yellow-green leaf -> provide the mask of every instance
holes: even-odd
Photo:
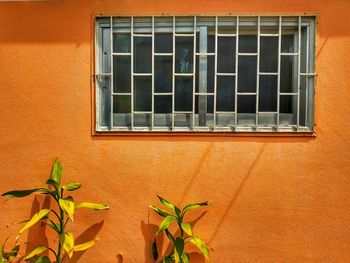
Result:
[[[163,231],[168,228],[171,223],[176,220],[175,216],[171,216],[173,215],[169,216],[165,217],[166,218],[162,221],[156,234],[157,235]]]
[[[158,195],[157,196],[162,204],[169,208],[173,210],[175,210],[175,206],[168,201]]]
[[[182,228],[185,232],[186,233],[191,236],[192,236],[192,229],[190,224],[188,223],[181,223],[181,226]]]
[[[51,262],[48,256],[41,256],[37,258],[33,263],[51,263]]]
[[[63,188],[63,189],[67,191],[73,191],[78,189],[82,187],[82,184],[78,182],[70,182],[65,185],[61,187]]]
[[[65,233],[60,235],[60,242],[63,247],[63,248],[66,252],[70,258],[71,258],[73,254],[74,244],[74,238],[72,233],[71,232],[67,232]]]
[[[205,202],[192,204],[190,204],[186,205],[183,210],[183,213],[187,213],[186,212],[203,206],[207,206],[208,205],[208,201]]]
[[[14,259],[18,254],[20,248],[20,244],[16,244],[7,255],[10,260]]]
[[[58,183],[56,184],[60,184],[62,176],[63,169],[61,164],[59,160],[56,158],[54,161],[54,162],[51,173],[51,179],[55,181],[56,182]]]
[[[76,205],[76,209],[82,208],[86,208],[94,210],[108,210],[109,208],[109,206],[105,204],[94,203],[90,202],[82,202]]]
[[[38,212],[39,213],[34,214],[34,215],[23,227],[19,232],[20,234],[31,227],[43,218],[50,213],[51,210],[49,209],[43,209]]]
[[[75,251],[83,251],[88,249],[94,245],[96,243],[97,239],[95,239],[90,241],[80,244],[76,245],[75,245],[73,249]]]
[[[208,249],[204,241],[203,241],[198,237],[192,237],[190,241],[196,246],[205,258],[209,260],[209,254]]]
[[[152,205],[148,206],[152,209],[158,214],[164,217],[171,215],[170,213],[156,206]]]
[[[1,196],[5,196],[11,198],[18,198],[25,197],[35,192],[49,193],[49,189],[45,188],[33,188],[35,189],[23,190],[17,190],[11,191],[1,194]]]
[[[48,249],[46,246],[39,246],[37,247],[24,258],[24,260],[26,260],[40,254]]]
[[[73,220],[74,210],[75,212],[75,206],[73,198],[70,196],[68,197],[63,199],[59,199],[59,204],[62,210],[66,212],[69,217]]]
[[[178,237],[179,238],[176,238],[174,246],[175,246],[174,253],[174,257],[175,263],[180,263],[181,257],[182,259],[182,255],[184,248],[184,240],[182,238]]]
[[[185,253],[183,253],[181,257],[183,263],[190,263],[188,255]]]

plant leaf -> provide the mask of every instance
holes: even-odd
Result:
[[[19,251],[20,247],[20,245],[18,244],[16,244],[15,247],[12,248],[12,249],[7,255],[10,260],[16,257]]]
[[[35,192],[40,192],[49,193],[49,189],[45,188],[33,188],[35,189],[23,190],[15,190],[4,193],[0,196],[5,196],[10,198],[8,199],[15,198],[19,198],[27,196]]]
[[[61,181],[63,169],[61,164],[59,160],[56,158],[55,157],[54,163],[52,167],[51,176],[50,178],[56,182],[59,185]]]
[[[162,260],[162,263],[172,263],[173,262],[172,259],[171,255],[167,256]]]
[[[192,204],[188,204],[184,207],[183,212],[183,214],[191,210],[198,208],[202,206],[206,206],[208,205],[208,201],[205,202]]]
[[[181,226],[182,228],[185,232],[186,233],[190,236],[192,236],[192,228],[190,224],[186,222],[187,223],[181,223]]]
[[[82,202],[78,204],[74,207],[77,209],[82,208],[86,208],[94,210],[108,210],[109,208],[109,206],[105,204],[94,203],[90,202]]]
[[[60,238],[60,242],[63,247],[63,248],[66,252],[70,258],[71,258],[73,254],[74,244],[74,238],[72,233],[71,232],[67,232],[65,233],[60,235],[59,240]]]
[[[208,248],[205,243],[206,242],[202,241],[199,237],[194,237],[196,236],[192,237],[190,241],[195,245],[206,259],[209,260],[209,255]]]
[[[34,214],[34,215],[22,228],[19,232],[19,234],[23,233],[23,232],[31,227],[43,218],[48,214],[49,214],[51,210],[49,209],[43,209],[38,212]]]
[[[73,220],[73,216],[75,211],[75,206],[73,198],[71,196],[67,196],[69,197],[63,199],[59,199],[59,204],[62,210]]]
[[[174,257],[175,263],[180,263],[180,262],[184,248],[184,240],[182,238],[178,237],[177,239],[176,237],[175,244]]]
[[[167,207],[171,209],[175,212],[175,206],[168,201],[158,195],[157,196],[162,204]]]
[[[148,206],[152,209],[158,214],[163,217],[165,217],[171,215],[170,213],[156,206],[152,205]]]
[[[37,258],[33,263],[51,263],[51,262],[48,256],[41,256]]]
[[[176,220],[175,216],[171,216],[173,215],[169,216],[165,217],[166,218],[162,221],[156,234],[157,235],[163,231],[168,228],[171,223]]]
[[[93,239],[95,240],[91,240],[87,242],[80,244],[74,246],[73,251],[83,251],[88,249],[94,245],[96,243],[97,239]]]
[[[46,181],[46,184],[51,185],[57,190],[59,187],[58,183],[54,180],[50,178]]]
[[[158,254],[157,247],[156,239],[154,239],[154,241],[152,245],[152,255],[155,262],[158,258]]]
[[[0,263],[7,263],[6,259],[3,257],[3,247],[0,247]]]
[[[38,246],[25,257],[24,260],[26,260],[40,254],[48,249],[46,246]]]
[[[181,257],[183,263],[190,263],[188,255],[185,253],[183,253]]]
[[[70,182],[65,185],[61,187],[63,188],[63,189],[67,191],[73,191],[78,189],[82,187],[82,184],[78,182]]]
[[[174,243],[175,243],[175,240],[173,236],[168,229],[165,229],[166,234],[169,239]]]

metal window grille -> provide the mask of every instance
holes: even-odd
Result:
[[[95,79],[96,83],[96,131],[176,131],[279,132],[313,132],[314,124],[315,56],[315,17],[309,16],[240,16],[206,17],[202,16],[186,17],[165,17],[150,16],[146,17],[97,17],[95,37],[96,49]]]

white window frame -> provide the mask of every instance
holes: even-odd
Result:
[[[131,18],[131,49],[130,54],[121,54],[113,53],[113,30],[110,30],[110,41],[109,45],[101,46],[102,32],[102,28],[106,27],[113,28],[115,16],[98,16],[95,20],[95,65],[94,69],[95,91],[95,132],[102,132],[194,132],[267,132],[271,133],[288,132],[294,133],[299,132],[306,132],[310,133],[314,132],[314,115],[316,71],[315,67],[316,35],[316,16],[276,16],[278,19],[278,23],[273,25],[278,27],[278,33],[270,34],[260,32],[261,22],[261,18],[271,17],[269,16],[253,16],[257,18],[257,53],[241,53],[238,51],[239,37],[239,27],[245,23],[240,21],[241,16],[234,16],[236,19],[236,33],[232,34],[218,34],[218,19],[221,17],[215,16],[215,54],[207,53],[205,49],[196,52],[196,35],[201,32],[197,27],[196,21],[198,16],[193,16],[194,20],[193,25],[193,34],[186,34],[188,36],[193,36],[194,40],[193,65],[193,73],[182,73],[185,75],[189,75],[193,76],[193,91],[195,87],[196,57],[198,55],[201,62],[201,54],[206,56],[213,55],[215,59],[214,94],[209,94],[214,96],[214,126],[210,127],[194,127],[195,119],[195,95],[199,94],[192,91],[193,97],[192,112],[184,112],[184,114],[191,114],[192,122],[192,127],[176,127],[174,124],[175,114],[180,113],[174,111],[175,99],[175,76],[182,75],[179,73],[175,73],[175,37],[180,37],[185,34],[176,33],[175,23],[176,19],[182,16],[172,16],[173,22],[173,51],[171,54],[173,58],[172,91],[172,123],[171,127],[154,127],[154,56],[160,54],[155,54],[154,42],[155,30],[155,16],[147,16],[152,18],[152,30],[151,34],[142,34],[133,32],[133,20],[135,16],[127,16]],[[147,36],[152,38],[152,90],[152,111],[147,113],[151,114],[151,123],[150,127],[134,127],[133,90],[133,75],[142,74],[133,72],[133,36]],[[131,55],[131,127],[121,127],[113,126],[113,55]],[[238,61],[239,56],[257,56],[257,88],[255,93],[256,99],[255,125],[242,125],[238,124],[237,103],[237,95],[243,95],[237,91],[238,83]],[[234,125],[228,126],[216,126],[216,94],[217,76],[225,74],[235,76],[235,98]],[[260,75],[277,75],[277,111],[272,113],[277,114],[276,125],[259,125],[259,81]],[[236,37],[236,49],[235,54],[236,58],[235,69],[235,73],[217,73],[217,49],[218,37],[230,36]],[[274,73],[260,72],[259,69],[260,47],[260,37],[278,37],[278,72]],[[297,92],[289,93],[282,93],[280,89],[281,56],[296,56],[297,62],[295,70],[297,71]],[[296,116],[297,120],[295,125],[286,125],[280,124],[280,95],[292,95],[297,97],[297,105]],[[298,39],[297,48],[297,52],[289,53],[282,53],[281,48],[282,26],[297,26],[298,31],[294,33]],[[111,107],[110,112],[110,125],[101,125],[101,114],[103,101],[100,90],[102,87],[100,82],[104,79],[109,79],[110,83],[110,103]],[[300,92],[301,78],[304,78],[307,83],[305,103],[305,126],[300,126]],[[102,49],[109,50],[110,62],[109,70],[103,69],[102,60]],[[301,51],[302,47],[301,39],[302,35],[301,27],[306,27],[307,31],[306,36],[306,49],[302,55]],[[301,72],[301,60],[302,56],[306,56],[306,63],[305,72]],[[287,19],[291,17],[297,18],[297,22]],[[245,25],[250,25],[248,20]],[[205,90],[203,93],[209,95]],[[200,114],[198,109],[198,119]],[[282,20],[287,17],[286,21]]]

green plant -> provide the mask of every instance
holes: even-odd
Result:
[[[73,221],[74,212],[81,208],[86,208],[94,210],[105,210],[109,209],[109,205],[87,202],[75,203],[72,196],[64,196],[65,193],[74,191],[82,187],[82,184],[78,182],[70,182],[64,185],[61,182],[63,171],[62,166],[58,159],[55,159],[50,176],[46,183],[49,187],[42,187],[26,190],[15,190],[4,193],[1,195],[11,198],[16,198],[25,197],[33,193],[40,193],[46,195],[50,195],[57,204],[57,209],[42,209],[33,215],[31,219],[19,230],[19,235],[37,223],[43,221],[54,230],[57,235],[58,245],[57,249],[44,246],[38,246],[23,259],[38,263],[47,263],[51,262],[48,256],[40,255],[44,252],[48,250],[54,254],[56,263],[62,263],[67,256],[72,257],[73,253],[77,251],[83,251],[93,246],[97,239],[95,239],[82,244],[75,245],[74,241],[74,237],[72,233],[65,230],[69,221]]]
[[[194,235],[191,224],[184,221],[185,214],[189,211],[203,206],[207,206],[208,202],[189,204],[185,205],[182,210],[168,201],[161,197],[157,195],[161,203],[170,210],[170,212],[153,205],[149,205],[154,211],[165,219],[160,223],[156,236],[165,231],[166,235],[169,239],[172,246],[170,253],[163,258],[160,262],[165,263],[188,263],[189,259],[188,255],[185,251],[186,244],[191,243],[195,245],[203,256],[209,261],[209,255],[208,248],[204,241],[197,236]],[[168,228],[174,222],[176,222],[179,230],[179,236],[175,236],[170,232]],[[158,258],[157,244],[155,239],[152,248],[152,252],[155,262]]]
[[[17,242],[16,245],[8,252],[5,251],[5,245],[8,239],[8,237],[0,248],[0,263],[7,263],[14,262],[18,254],[20,247],[20,246]]]

